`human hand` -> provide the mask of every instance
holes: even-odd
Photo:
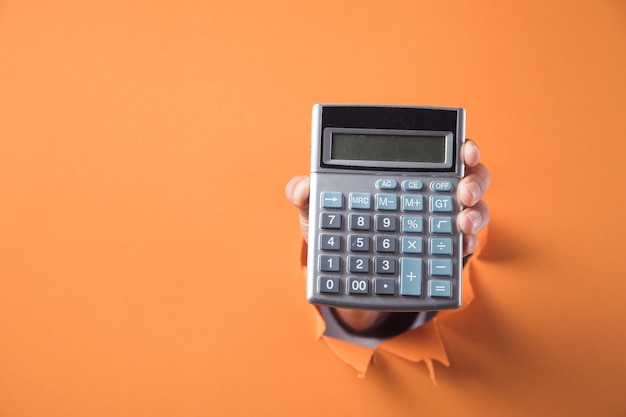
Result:
[[[457,226],[463,234],[463,256],[470,254],[475,250],[478,244],[477,233],[487,226],[490,219],[490,215],[488,207],[482,199],[485,192],[490,185],[491,179],[490,173],[480,161],[480,153],[476,144],[472,140],[467,140],[461,149],[461,155],[466,167],[465,176],[460,182],[457,189],[457,199],[464,208],[457,216]],[[304,239],[308,238],[309,216],[309,176],[298,176],[291,179],[286,186],[285,190],[287,199],[298,209],[300,226]],[[385,322],[392,313],[379,311],[365,310],[336,309],[336,313],[345,325],[358,332],[368,331]]]
[[[490,216],[488,207],[482,198],[491,181],[490,173],[480,161],[480,154],[477,146],[472,140],[467,140],[462,149],[462,157],[466,166],[465,176],[461,181],[457,189],[458,200],[464,207],[457,217],[457,226],[464,236],[463,241],[463,256],[470,254],[476,249],[478,243],[477,232],[485,228],[489,222]],[[286,197],[298,210],[301,230],[305,241],[308,237],[309,215],[309,176],[296,176],[290,180],[286,186]]]

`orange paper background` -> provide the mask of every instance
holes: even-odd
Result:
[[[582,1],[315,1],[86,1],[32,2],[5,0],[0,7],[0,416],[326,416],[625,415],[626,344],[624,178],[626,83],[626,5],[622,0]],[[308,172],[310,109],[314,102],[394,103],[466,107],[468,136],[476,139],[495,180],[486,198],[493,212],[488,245],[473,265],[474,303],[440,328],[451,366],[434,363],[438,386],[431,384],[427,368],[381,351],[363,380],[315,336],[315,316],[305,301],[296,213],[283,199],[283,186],[292,175]]]

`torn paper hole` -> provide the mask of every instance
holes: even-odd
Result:
[[[341,328],[327,307],[314,306],[317,317],[316,324],[316,337],[323,340],[338,357],[357,371],[359,377],[363,378],[378,351],[385,351],[413,363],[424,362],[432,381],[436,386],[436,380],[434,360],[447,367],[451,366],[445,348],[445,342],[442,338],[439,329],[439,323],[449,317],[462,313],[474,299],[474,294],[471,283],[471,266],[486,244],[487,233],[485,229],[479,236],[479,246],[467,263],[464,268],[463,281],[463,304],[459,309],[440,312],[431,321],[424,315],[418,319],[410,329],[396,336],[388,338],[381,338],[361,337],[350,334]],[[301,258],[303,270],[306,276],[306,255]],[[302,253],[306,254],[306,247]]]

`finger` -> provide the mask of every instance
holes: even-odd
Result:
[[[461,256],[466,256],[474,252],[478,246],[478,237],[474,234],[468,234],[463,236],[463,255]]]
[[[309,215],[309,191],[310,185],[308,176],[298,176],[291,179],[286,185],[285,192],[287,199],[298,209],[300,224],[304,239],[306,240],[308,235],[308,227],[309,223],[308,219]]]
[[[479,164],[480,158],[480,152],[478,147],[475,142],[470,139],[467,139],[463,146],[461,154],[462,154],[464,164],[468,167],[473,167]]]
[[[474,207],[467,208],[460,212],[457,218],[457,224],[460,231],[465,234],[471,235],[475,234],[486,227],[490,219],[489,209],[486,203],[479,201]]]
[[[466,207],[471,207],[475,205],[480,201],[491,182],[491,175],[485,166],[479,163],[478,165],[467,169],[466,175],[459,183],[457,195],[461,204]]]

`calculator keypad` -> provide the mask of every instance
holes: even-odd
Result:
[[[317,258],[315,274],[317,292],[326,304],[351,307],[390,310],[433,310],[459,307],[460,303],[461,238],[456,229],[456,215],[459,211],[456,195],[457,179],[398,177],[381,178],[370,176],[357,185],[338,184],[337,188],[320,191],[310,203],[318,205],[320,213],[313,224],[316,247],[310,253]]]

